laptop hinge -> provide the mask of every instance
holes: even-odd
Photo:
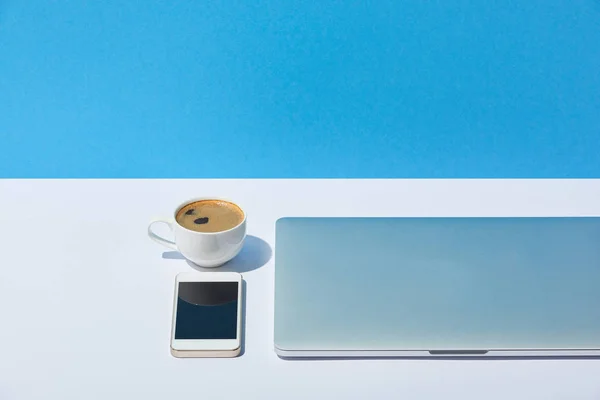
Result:
[[[483,355],[489,352],[486,350],[431,350],[428,352],[432,355]]]

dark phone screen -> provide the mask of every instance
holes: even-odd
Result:
[[[238,282],[180,282],[178,290],[175,339],[236,339],[237,328],[238,288]]]

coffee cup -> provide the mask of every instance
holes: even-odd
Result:
[[[221,266],[232,259],[241,251],[246,234],[246,214],[238,205],[228,200],[210,197],[192,199],[180,204],[175,210],[171,218],[153,220],[148,227],[148,236],[154,241],[180,253],[187,259],[198,266],[209,268]],[[152,228],[157,223],[165,224],[172,230],[174,241],[158,236]]]

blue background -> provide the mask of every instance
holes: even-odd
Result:
[[[363,1],[131,1],[113,2],[0,0],[0,177],[600,177],[600,4],[599,0]]]

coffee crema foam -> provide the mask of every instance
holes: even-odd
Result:
[[[211,233],[225,231],[234,228],[243,222],[244,218],[244,212],[236,205],[230,202],[222,200],[200,200],[183,206],[177,213],[176,218],[177,223],[187,229],[199,232]]]

